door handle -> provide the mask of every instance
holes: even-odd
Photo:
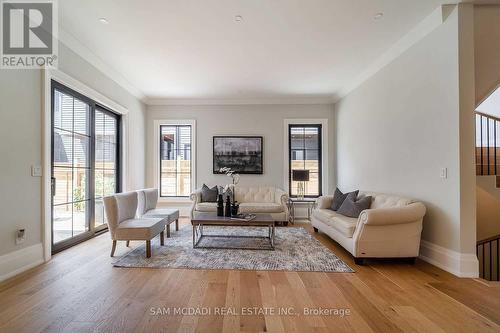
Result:
[[[53,177],[51,179],[51,192],[52,196],[55,196],[56,194],[56,179],[57,178]]]

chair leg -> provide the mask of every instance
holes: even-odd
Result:
[[[175,224],[175,230],[178,231],[179,229],[179,223],[178,219],[176,219]]]
[[[126,246],[129,247],[130,242],[128,239],[126,242]]]
[[[117,241],[115,240],[113,240],[112,243],[112,247],[110,256],[113,257],[114,255],[114,251],[115,253]]]
[[[170,238],[170,225],[169,223],[166,227],[167,234],[167,238]]]
[[[151,257],[151,241],[149,240],[147,241],[146,242],[146,257],[149,258]]]
[[[160,242],[161,246],[164,246],[164,232],[163,230],[160,234]]]

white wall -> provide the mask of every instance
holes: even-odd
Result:
[[[32,70],[0,70],[0,131],[1,135],[0,146],[1,165],[0,178],[0,256],[13,251],[36,244],[41,242],[41,178],[31,177],[30,165],[41,165],[42,134],[41,107],[42,96],[41,85],[42,80],[40,71]],[[20,246],[15,246],[15,230],[22,227],[26,229],[26,242]],[[0,277],[2,273],[0,265]]]
[[[460,275],[462,269],[460,261],[451,267],[447,261],[460,260],[460,254],[465,252],[470,260],[475,260],[473,256],[474,243],[469,244],[471,236],[475,242],[475,233],[463,240],[461,215],[467,208],[475,212],[475,201],[468,203],[470,207],[461,206],[461,167],[461,155],[468,151],[460,142],[460,134],[470,135],[469,127],[463,132],[460,116],[461,102],[459,88],[459,18],[458,8],[455,8],[441,25],[372,77],[336,105],[337,178],[340,188],[345,191],[358,189],[392,193],[414,198],[423,201],[427,207],[427,214],[424,221],[423,239],[450,258],[437,258],[442,267]],[[447,168],[448,175],[447,179],[440,178],[441,168]],[[476,224],[467,217],[467,223]]]
[[[31,165],[42,165],[42,76],[40,70],[0,70],[0,131],[2,138],[0,142],[0,153],[2,157],[0,177],[0,280],[31,265],[43,256],[42,249],[42,189],[41,178],[30,176]],[[130,122],[129,137],[129,183],[131,188],[143,188],[145,181],[144,161],[145,153],[145,105],[95,68],[66,47],[60,43],[59,48],[59,69],[69,75],[129,109]],[[15,244],[15,230],[21,227],[26,229],[26,241],[20,245]],[[17,257],[15,252],[27,260],[15,262],[9,259]]]
[[[213,135],[255,135],[264,137],[264,175],[241,175],[240,185],[271,185],[284,188],[284,165],[289,162],[284,161],[284,120],[291,118],[308,118],[329,119],[329,130],[328,128],[330,147],[333,147],[333,105],[213,105],[207,106],[193,105],[191,106],[149,106],[147,114],[147,130],[148,134],[147,143],[147,186],[154,186],[154,170],[152,166],[158,162],[154,160],[154,121],[166,119],[196,119],[197,151],[196,161],[197,169],[197,187],[201,187],[203,183],[212,184],[226,184],[229,180],[223,175],[213,175],[212,139]],[[324,171],[328,173],[329,185],[323,192],[330,192],[334,185],[334,169],[332,167]],[[329,166],[333,165],[333,154],[329,154]]]

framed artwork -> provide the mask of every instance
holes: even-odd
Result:
[[[224,167],[231,168],[235,172],[241,174],[263,174],[263,136],[213,136],[213,174],[220,174],[220,169]]]

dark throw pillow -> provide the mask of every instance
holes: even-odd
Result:
[[[337,188],[336,189],[334,195],[333,201],[331,206],[331,210],[336,211],[340,208],[342,204],[345,200],[349,194],[353,194],[355,198],[356,198],[359,192],[359,190],[358,190],[344,194]]]
[[[217,202],[218,191],[217,186],[212,187],[214,188],[209,188],[208,186],[204,184],[201,190],[201,202]]]
[[[337,212],[338,213],[345,216],[354,218],[358,218],[361,212],[366,209],[370,209],[372,198],[371,196],[367,196],[357,199],[357,194],[354,196],[354,192],[349,194],[340,207]]]

